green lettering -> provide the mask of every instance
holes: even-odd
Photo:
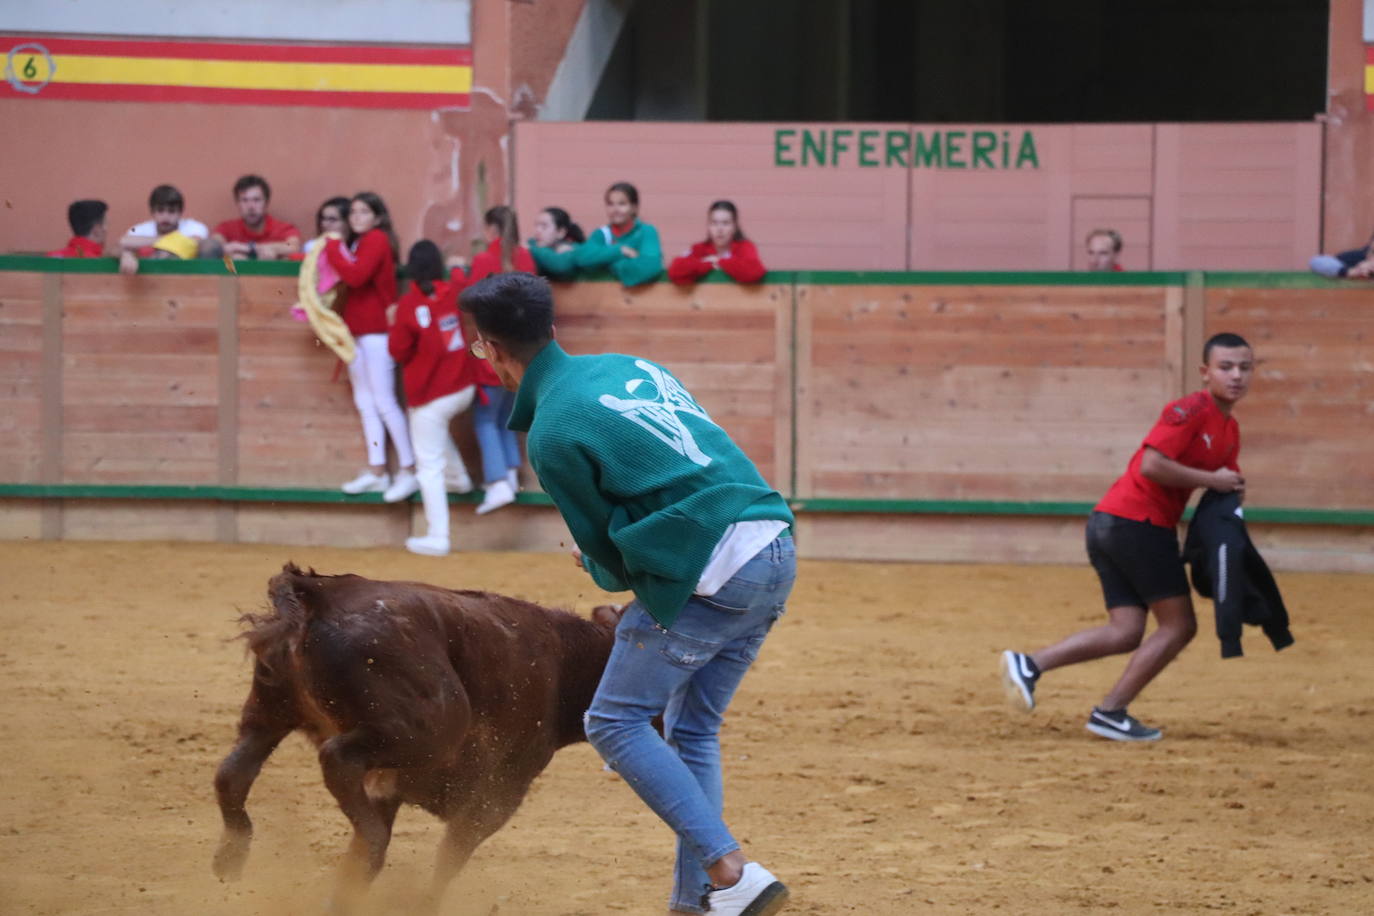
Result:
[[[914,147],[912,159],[912,167],[941,167],[942,160],[941,134],[937,131],[932,134],[928,143],[925,134],[918,132],[914,133]]]
[[[789,144],[784,143],[784,136],[791,138],[797,133],[794,129],[780,129],[775,131],[775,166],[780,167],[794,167],[796,164],[795,160],[783,158],[784,153],[791,153],[791,148]]]
[[[1001,166],[1004,170],[1008,167],[1009,139],[1009,131],[1003,130],[1001,134]]]
[[[841,128],[833,131],[832,136],[832,140],[831,161],[832,165],[838,166],[841,153],[849,149],[848,143],[842,143],[842,138],[847,138],[853,135],[853,130]]]
[[[814,137],[810,130],[802,130],[802,150],[801,163],[804,167],[809,164],[810,157],[814,155],[817,164],[824,166],[826,162],[826,130],[820,130]]]
[[[967,167],[966,163],[960,158],[963,154],[962,140],[966,135],[964,131],[947,131],[945,135],[944,143],[945,151],[945,164],[947,168],[953,168],[962,169]]]
[[[990,154],[997,146],[996,134],[992,132],[978,131],[973,134],[973,168],[978,168],[981,164],[988,168],[995,168],[994,164]]]
[[[864,130],[859,132],[859,166],[864,167],[875,167],[879,165],[877,158],[870,158],[875,151],[875,140],[879,132],[875,130]]]
[[[29,55],[22,69],[22,76],[27,80],[32,80],[36,78],[38,72],[35,63],[35,58]]]
[[[1023,161],[1029,161],[1033,168],[1039,168],[1039,163],[1033,135],[1030,131],[1025,131],[1022,136],[1017,155],[1015,167],[1020,170]]]
[[[905,154],[910,145],[910,135],[905,131],[888,130],[885,136],[885,165],[890,166],[894,164],[894,158],[896,164],[902,167],[907,167]]]

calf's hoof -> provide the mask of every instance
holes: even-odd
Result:
[[[226,832],[221,839],[212,861],[213,872],[222,881],[235,881],[241,878],[250,847],[251,834],[243,834]]]

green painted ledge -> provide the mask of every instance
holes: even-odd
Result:
[[[147,485],[0,483],[0,499],[96,499],[212,501],[251,503],[346,504],[382,504],[381,494],[348,495],[333,489],[198,485]],[[1087,502],[957,500],[902,500],[827,498],[793,499],[788,502],[799,513],[835,514],[1087,517],[1094,504]],[[1374,526],[1374,509],[1325,509],[1256,507],[1246,509],[1247,520],[1291,524],[1354,526]],[[553,506],[549,496],[539,492],[518,493],[517,505]],[[477,503],[480,493],[448,496],[451,503]]]
[[[770,271],[759,285],[800,285],[1027,286],[1142,286],[1153,287],[1185,285],[1190,277],[1201,277],[1205,286],[1227,288],[1374,290],[1374,283],[1356,280],[1332,280],[1306,272],[1237,272],[1129,271],[1108,273],[1049,271]],[[37,254],[0,254],[0,271],[85,274],[118,273],[117,258],[52,258]],[[221,259],[199,259],[187,261],[140,261],[140,275],[205,275],[226,276],[230,273]],[[300,265],[294,261],[235,261],[239,276],[296,276]],[[617,284],[608,272],[597,271],[572,282]],[[727,276],[713,272],[702,284],[734,284]],[[666,272],[658,280],[635,289],[668,284]]]

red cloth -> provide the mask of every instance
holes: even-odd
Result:
[[[403,383],[408,407],[417,407],[477,383],[475,364],[482,361],[469,354],[459,315],[457,299],[462,286],[438,280],[431,295],[426,295],[414,284],[399,301],[395,322],[389,332],[388,347],[392,358],[403,367]]]
[[[1238,423],[1219,409],[1210,394],[1203,389],[1168,404],[1129,464],[1126,473],[1116,481],[1094,509],[1117,516],[1169,528],[1179,523],[1191,492],[1190,488],[1165,487],[1143,476],[1140,468],[1146,445],[1151,447],[1177,462],[1191,468],[1212,472],[1223,467],[1238,471],[1240,440]]]
[[[251,230],[243,219],[226,220],[215,227],[214,233],[219,235],[229,242],[250,243],[271,243],[282,242],[301,237],[301,233],[293,224],[276,219],[269,214],[264,217],[262,229],[256,233]]]
[[[349,331],[356,337],[366,334],[389,332],[385,315],[387,307],[397,300],[396,267],[388,236],[380,229],[373,228],[358,240],[353,258],[349,258],[340,239],[329,239],[324,254],[348,287],[342,315]]]
[[[47,257],[66,257],[70,258],[93,257],[103,257],[103,245],[85,237],[75,236],[68,242],[66,247],[48,252]]]
[[[475,256],[472,263],[468,283],[475,283],[491,275],[502,272],[501,262],[502,246],[498,239],[490,243],[487,249]],[[512,257],[513,271],[534,273],[536,268],[532,255],[526,247],[522,245],[517,247]]]
[[[727,253],[721,256],[717,266],[738,283],[759,283],[767,272],[759,258],[756,246],[748,240],[738,240],[732,242]],[[667,269],[671,282],[684,285],[694,283],[706,277],[714,267],[705,258],[717,253],[714,244],[708,240],[696,244],[685,254],[673,260]]]

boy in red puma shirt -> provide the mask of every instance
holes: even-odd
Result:
[[[1221,332],[1205,343],[1201,372],[1204,388],[1167,405],[1126,469],[1095,508],[1087,524],[1087,551],[1101,582],[1109,619],[1105,625],[1082,631],[1034,653],[1002,652],[1003,679],[1010,698],[1027,710],[1035,708],[1034,691],[1039,677],[1050,669],[1126,652],[1133,653],[1120,679],[1091,714],[1085,727],[1097,735],[1120,741],[1153,741],[1163,736],[1161,730],[1144,725],[1126,712],[1127,704],[1176,657],[1197,631],[1190,589],[1181,560],[1176,529],[1193,488],[1204,487],[1222,492],[1244,491],[1244,479],[1238,466],[1239,430],[1231,410],[1248,389],[1254,366],[1253,350],[1241,336]],[[1156,615],[1157,630],[1142,640],[1148,614]]]

